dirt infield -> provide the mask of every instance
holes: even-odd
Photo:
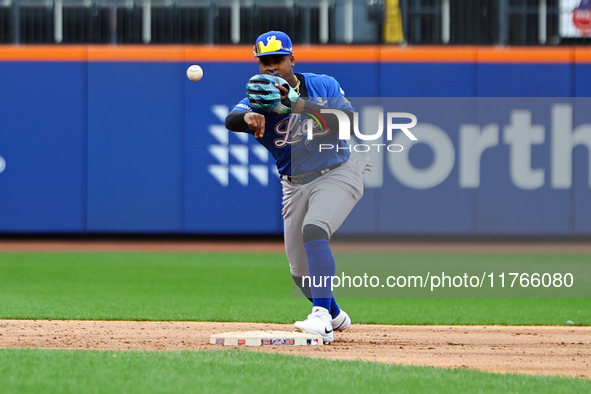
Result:
[[[375,361],[379,362],[452,368],[468,368],[486,371],[569,376],[591,378],[591,327],[579,327],[437,326],[401,326],[353,325],[348,331],[336,334],[336,341],[330,346],[268,346],[247,348],[252,350],[322,358]],[[292,325],[241,323],[186,322],[71,321],[0,320],[0,348],[100,349],[105,350],[202,350],[225,349],[229,347],[208,344],[210,335],[234,331],[276,330],[291,331]]]
[[[199,241],[185,240],[175,241],[158,239],[130,240],[82,240],[78,241],[45,239],[28,239],[0,239],[0,251],[15,251],[80,252],[212,252],[272,252],[281,253],[285,251],[282,241],[253,240],[225,241]],[[347,240],[338,240],[330,243],[334,252],[423,252],[448,253],[591,253],[591,242],[451,242],[440,241],[432,242],[415,242],[407,241],[395,242],[359,242]]]
[[[379,362],[452,368],[466,368],[486,371],[569,376],[591,379],[591,327],[502,326],[391,326],[353,324],[350,330],[335,335],[336,339],[333,345],[318,347],[267,346],[248,349],[255,351],[272,352],[323,358],[374,361]],[[186,322],[65,321],[0,320],[0,348],[108,349],[113,350],[208,350],[229,348],[208,344],[209,335],[232,331],[274,330],[291,331],[292,325],[242,323]],[[0,240],[0,251],[98,251],[195,252],[200,251],[283,252],[281,242],[242,242],[230,244],[226,242],[114,241],[81,241],[21,240]],[[453,252],[591,252],[591,245],[586,243],[550,244],[485,244],[466,243],[442,244],[384,244],[381,250],[408,252],[414,251]],[[362,250],[362,244],[340,243],[334,246],[335,251]],[[364,245],[375,251],[376,245]]]

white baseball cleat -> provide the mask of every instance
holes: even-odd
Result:
[[[340,313],[333,319],[332,319],[331,323],[334,330],[335,331],[343,331],[347,329],[351,326],[351,319],[347,313],[343,310],[341,309]]]
[[[334,333],[331,316],[327,309],[322,307],[313,307],[311,314],[310,313],[305,321],[296,321],[294,324],[296,331],[300,331],[321,336],[325,345],[334,342]]]

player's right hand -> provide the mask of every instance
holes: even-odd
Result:
[[[254,112],[249,112],[245,114],[244,119],[245,122],[248,126],[251,129],[255,132],[254,137],[256,138],[260,138],[264,136],[265,128],[265,117],[261,114]]]
[[[276,84],[275,85],[281,93],[281,101],[284,106],[291,108],[291,113],[302,113],[305,103],[304,99],[301,99],[299,94],[286,82],[284,85]]]

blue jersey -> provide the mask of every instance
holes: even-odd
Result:
[[[289,175],[296,175],[309,173],[328,168],[334,165],[342,163],[348,160],[350,156],[350,148],[345,140],[339,140],[337,131],[329,131],[314,119],[301,114],[279,114],[253,110],[250,105],[248,98],[244,98],[232,110],[244,110],[256,112],[265,115],[265,132],[262,138],[256,139],[267,148],[274,158],[280,174]],[[309,73],[302,73],[305,79],[305,85],[311,102],[330,108],[347,110],[353,113],[354,109],[345,97],[340,85],[333,77]],[[309,140],[306,133],[310,124],[313,128],[313,139]],[[324,146],[333,145],[332,149],[320,149],[320,144]],[[255,134],[252,129],[243,130],[250,134]]]

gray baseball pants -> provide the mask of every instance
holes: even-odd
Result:
[[[282,180],[283,196],[284,242],[292,276],[308,276],[307,259],[302,232],[305,225],[315,225],[321,228],[331,237],[343,223],[363,194],[364,188],[363,173],[369,169],[368,162],[351,159],[339,167],[304,185],[292,184],[286,180]]]

